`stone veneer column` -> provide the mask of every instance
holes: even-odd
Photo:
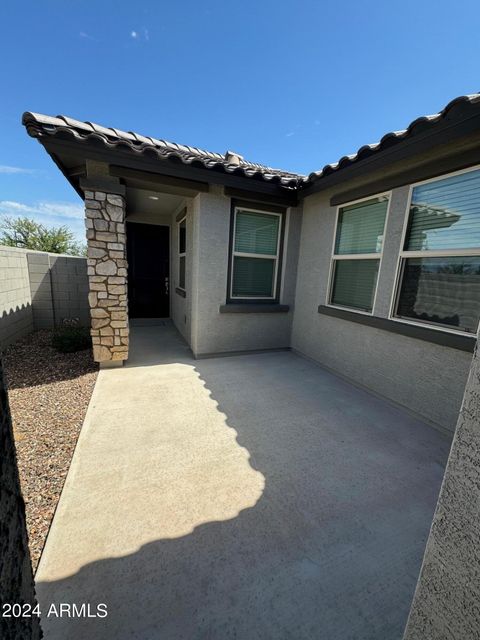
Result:
[[[128,358],[129,337],[128,318],[126,244],[125,223],[125,201],[123,196],[99,191],[91,191],[85,190],[86,231],[88,248],[87,259],[89,282],[89,301],[91,312],[91,331],[93,346],[94,360],[104,364],[120,364]]]

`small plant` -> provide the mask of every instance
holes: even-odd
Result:
[[[59,327],[55,331],[52,340],[52,346],[58,351],[64,353],[70,353],[91,348],[91,341],[90,332],[87,327],[81,326],[77,318],[71,319],[64,319]]]

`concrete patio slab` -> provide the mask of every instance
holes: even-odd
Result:
[[[264,639],[400,640],[407,617],[449,448],[449,438],[399,409],[355,387],[290,351],[195,361],[173,326],[139,326],[132,328],[131,357],[125,368],[101,371],[36,578],[46,640],[97,638],[103,640]],[[93,615],[99,603],[107,604],[107,618],[45,617],[52,603],[88,604]]]

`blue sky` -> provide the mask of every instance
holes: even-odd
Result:
[[[234,149],[249,160],[306,173],[378,139],[387,131],[402,128],[417,116],[436,112],[455,96],[480,91],[480,5],[477,0],[434,0],[345,1],[225,0],[127,0],[36,0],[4,0],[1,4],[1,78],[0,213],[28,215],[48,224],[67,224],[82,238],[82,203],[39,144],[28,137],[20,122],[22,111],[29,110],[55,115],[61,114],[218,151]]]

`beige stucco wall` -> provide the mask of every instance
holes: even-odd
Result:
[[[196,356],[218,353],[289,347],[292,321],[297,262],[301,223],[301,210],[291,209],[287,212],[286,232],[284,249],[282,290],[280,303],[290,305],[289,313],[219,313],[220,306],[226,303],[231,205],[231,199],[223,194],[223,188],[213,186],[208,193],[200,193],[193,201],[192,294],[192,348]]]
[[[478,638],[480,627],[480,585],[479,581],[480,549],[478,542],[480,515],[480,474],[479,470],[480,452],[480,353],[477,348],[473,360],[443,482],[426,548],[421,571],[405,633],[404,640],[465,640]]]
[[[304,200],[303,218],[292,337],[292,348],[357,383],[402,405],[432,422],[450,430],[454,429],[472,357],[470,353],[317,313],[318,306],[327,302],[328,281],[335,225],[336,207],[330,206],[331,192],[309,196]],[[393,190],[385,230],[384,252],[379,274],[377,294],[373,314],[387,319],[393,293],[404,218],[406,211],[409,186]]]

